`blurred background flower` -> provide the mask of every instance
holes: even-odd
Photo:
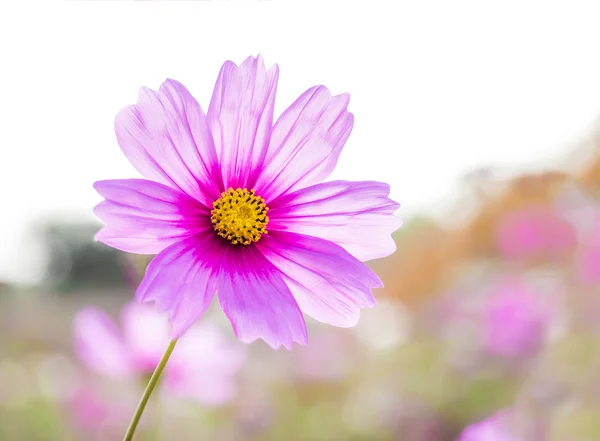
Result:
[[[88,307],[82,310],[76,315],[74,320],[75,352],[85,366],[93,371],[127,381],[137,381],[142,387],[150,377],[158,364],[170,340],[170,328],[166,316],[158,314],[152,306],[130,302],[121,311],[122,330],[117,329],[114,322],[105,312],[94,307]],[[234,398],[236,390],[235,375],[243,365],[244,357],[244,348],[227,340],[212,323],[202,321],[197,323],[182,337],[166,368],[162,383],[167,390],[180,396],[195,399],[205,405],[221,405]]]
[[[549,299],[541,298],[539,294],[532,291],[521,280],[506,280],[493,289],[493,291],[486,300],[484,325],[480,328],[484,335],[484,347],[493,354],[510,357],[528,356],[534,353],[542,346],[548,321],[550,320],[550,310]]]

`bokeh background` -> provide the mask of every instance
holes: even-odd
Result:
[[[246,346],[236,341],[218,307],[208,312],[193,340],[177,352],[194,367],[192,375],[174,373],[153,399],[140,430],[139,440],[198,440],[597,441],[600,437],[600,132],[597,119],[600,114],[600,6],[593,2],[286,2],[111,2],[17,3],[0,5],[0,371],[0,440],[119,440],[151,371],[145,363],[122,366],[121,341],[135,334],[135,348],[154,348],[163,341],[143,317],[124,314],[149,258],[122,254],[92,240],[100,224],[90,212],[100,198],[91,187],[95,180],[138,176],[118,149],[112,128],[115,112],[135,101],[138,86],[157,88],[166,77],[182,81],[206,109],[219,68],[226,58],[238,62],[262,52],[267,64],[279,63],[281,69],[276,114],[313,84],[326,84],[334,93],[349,92],[356,125],[332,179],[375,179],[390,182],[404,225],[394,236],[399,249],[391,257],[367,263],[385,280],[375,309],[364,311],[358,327],[338,330],[309,320],[309,345],[274,352],[261,342]],[[78,318],[92,304],[114,319],[114,341],[97,328],[82,338]],[[87,356],[74,349],[80,337],[89,346]]]

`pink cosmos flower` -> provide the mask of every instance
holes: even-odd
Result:
[[[543,207],[530,206],[510,213],[503,218],[497,226],[496,235],[496,244],[501,254],[505,257],[511,259],[523,259],[544,257],[553,259],[559,257],[575,246],[576,236],[574,228],[549,208]]]
[[[118,330],[114,322],[105,312],[94,307],[85,308],[78,313],[74,320],[75,352],[83,363],[90,369],[99,373],[117,378],[130,378],[139,375],[150,375],[158,364],[169,341],[169,327],[166,318],[158,314],[149,306],[131,302],[123,308],[121,320],[122,331]],[[165,387],[172,393],[199,401],[206,405],[218,406],[224,404],[233,398],[236,392],[236,385],[233,377],[243,364],[245,357],[241,347],[230,343],[209,323],[197,323],[181,338],[166,368],[163,380]]]
[[[332,96],[324,85],[307,89],[273,124],[274,104],[279,71],[276,65],[267,70],[260,56],[247,58],[240,67],[229,61],[221,67],[207,115],[185,87],[175,80],[165,80],[158,92],[142,87],[137,103],[119,112],[115,124],[117,139],[126,157],[146,179],[96,181],[95,188],[105,199],[94,211],[105,224],[96,239],[121,250],[141,254],[156,254],[135,294],[140,302],[154,302],[159,312],[166,312],[173,325],[173,337],[178,337],[205,312],[215,293],[238,338],[245,343],[262,338],[271,346],[291,348],[294,342],[306,344],[307,332],[303,312],[322,322],[344,327],[356,325],[360,309],[375,306],[371,288],[383,286],[381,280],[360,261],[389,256],[396,248],[390,234],[401,225],[393,214],[400,205],[388,198],[389,185],[378,182],[321,182],[331,174],[353,126],[353,115],[347,111],[349,95]]]
[[[487,300],[485,307],[484,344],[488,351],[494,354],[510,357],[517,357],[535,352],[542,344],[550,315],[550,308],[543,302],[538,293],[531,290],[523,281],[515,280],[507,280],[497,286]]]

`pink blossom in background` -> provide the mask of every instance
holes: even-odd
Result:
[[[91,439],[100,441],[116,439],[120,436],[127,425],[131,416],[131,412],[135,407],[136,402],[125,403],[120,399],[109,399],[101,394],[97,387],[83,383],[68,397],[65,408],[69,420],[78,432],[85,436],[85,439]]]
[[[115,119],[116,138],[124,154],[145,179],[96,181],[94,187],[105,199],[94,211],[105,225],[95,237],[106,244],[129,253],[156,254],[135,294],[140,302],[154,302],[159,312],[168,314],[174,338],[179,337],[204,313],[215,293],[238,338],[247,343],[261,338],[273,348],[283,346],[290,350],[294,342],[305,344],[308,337],[303,313],[325,323],[345,328],[357,324],[361,309],[375,306],[371,288],[382,287],[382,282],[362,261],[388,256],[396,249],[391,234],[402,223],[394,214],[400,205],[389,198],[390,185],[373,181],[350,182],[342,181],[322,182],[331,174],[354,125],[353,115],[348,110],[349,94],[333,96],[324,85],[309,88],[274,121],[274,107],[279,71],[277,64],[267,69],[261,57],[249,57],[239,66],[228,60],[220,70],[207,114],[183,85],[169,78],[155,91],[142,87],[136,104],[124,108]]]
[[[549,258],[553,259],[558,258],[575,247],[576,243],[576,233],[573,227],[565,220],[560,218],[554,211],[547,207],[530,206],[519,210],[516,210],[504,216],[496,227],[495,238],[497,247],[502,256],[509,259]]]
[[[166,318],[160,315],[150,306],[131,302],[123,308],[121,316],[121,330],[104,311],[94,307],[85,308],[78,313],[74,321],[75,351],[82,362],[90,369],[101,374],[117,378],[131,378],[136,376],[149,375],[154,371],[170,340],[170,327]],[[185,335],[181,337],[166,369],[162,381],[167,390],[177,395],[197,400],[206,405],[223,405],[236,395],[236,385],[234,377],[241,368],[245,360],[245,353],[242,347],[226,339],[215,327],[208,323],[196,323]]]
[[[486,349],[493,354],[510,357],[517,357],[531,354],[538,350],[544,339],[551,311],[547,300],[542,299],[539,293],[532,290],[524,281],[517,279],[510,279],[498,284],[485,300],[484,311],[484,344]]]
[[[512,435],[506,425],[503,417],[507,414],[503,410],[482,421],[470,425],[462,432],[457,441],[523,441],[513,435]]]

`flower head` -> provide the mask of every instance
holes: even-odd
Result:
[[[497,286],[488,298],[485,307],[484,343],[487,350],[498,355],[512,357],[517,357],[535,352],[542,344],[550,315],[550,309],[542,300],[539,294],[522,281],[518,280],[507,280]]]
[[[168,322],[165,317],[159,315],[150,306],[131,302],[122,309],[122,330],[118,329],[115,324],[105,312],[93,307],[85,308],[78,313],[74,322],[75,352],[84,364],[93,371],[117,378],[150,375],[156,367],[169,340]],[[218,330],[208,323],[194,325],[181,339],[165,371],[164,384],[169,391],[178,395],[194,399],[208,405],[220,405],[233,398],[236,390],[233,376],[241,367],[244,360],[244,354],[239,346],[229,344]]]
[[[360,309],[375,305],[370,288],[383,286],[380,279],[360,261],[387,256],[396,249],[391,234],[401,223],[392,213],[400,206],[388,198],[389,185],[377,182],[321,182],[332,172],[353,126],[353,115],[347,111],[349,95],[332,96],[323,85],[309,88],[273,123],[273,110],[279,72],[277,64],[267,70],[260,56],[247,58],[240,67],[229,61],[222,65],[207,115],[183,85],[173,80],[166,80],[157,92],[142,87],[137,103],[119,112],[115,124],[117,139],[125,155],[146,179],[99,181],[94,187],[106,199],[96,207],[95,213],[105,224],[96,239],[121,250],[142,254],[155,254],[135,295],[140,302],[154,302],[158,311],[167,313],[173,325],[173,337],[178,337],[205,312],[215,293],[238,338],[247,343],[261,338],[274,348],[308,341],[303,312],[322,322],[338,326],[353,326],[358,320]]]

